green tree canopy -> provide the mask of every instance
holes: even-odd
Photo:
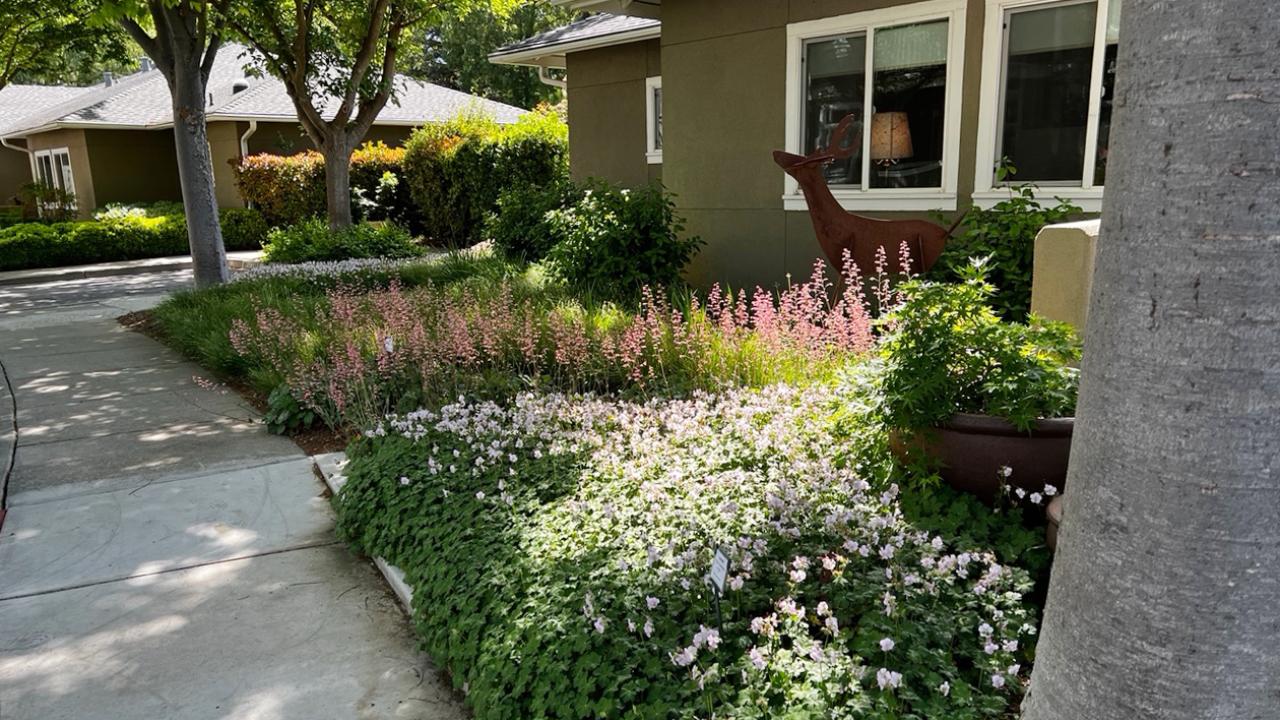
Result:
[[[89,21],[99,4],[88,0],[3,0],[0,4],[0,89],[12,82],[56,83],[82,84],[96,81],[103,70],[126,70],[137,64],[130,54],[133,48],[121,28],[96,26]]]
[[[562,97],[562,91],[541,82],[534,68],[492,64],[487,56],[499,47],[572,21],[577,13],[553,6],[545,0],[534,0],[509,8],[482,3],[466,11],[444,16],[439,24],[419,31],[423,52],[420,59],[406,67],[405,73],[445,86],[523,108],[532,108],[542,102],[557,103]]]

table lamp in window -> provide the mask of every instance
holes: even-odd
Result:
[[[870,145],[870,159],[886,168],[904,159],[910,158],[914,155],[907,112],[877,112],[872,117]]]

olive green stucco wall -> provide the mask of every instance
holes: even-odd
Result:
[[[639,186],[662,177],[663,165],[649,163],[646,156],[646,78],[661,75],[660,45],[657,39],[568,54],[567,60],[568,105],[571,151],[571,170],[575,180],[597,177],[630,186]]]
[[[247,143],[250,154],[267,153],[282,155],[289,155],[314,149],[313,143],[299,124],[279,122],[260,122],[256,130]],[[382,142],[391,146],[402,146],[415,128],[396,126],[373,126],[365,137],[365,142]],[[249,129],[249,122],[238,122],[237,131],[240,136]]]
[[[30,156],[24,152],[0,146],[0,206],[21,204],[20,191],[22,187],[33,180]]]
[[[182,201],[172,129],[150,130],[104,129],[88,129],[84,131],[93,181],[95,205],[99,207],[112,203],[139,203],[161,201]]]
[[[787,24],[912,3],[913,0],[666,0],[662,6],[662,39],[573,53],[567,56],[572,171],[576,179],[594,175],[633,186],[658,175],[674,194],[689,233],[699,235],[707,244],[686,272],[691,281],[704,286],[719,281],[737,286],[774,285],[808,274],[820,253],[807,212],[783,210],[784,176],[771,159],[771,151],[785,146],[786,62]],[[965,206],[973,186],[982,47],[984,0],[968,0],[966,16],[958,178],[958,206]],[[644,77],[663,75],[664,131],[664,164],[648,166],[644,157],[645,131]],[[879,217],[930,217],[929,213],[864,212]]]

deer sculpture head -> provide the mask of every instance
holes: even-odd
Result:
[[[773,152],[774,161],[788,174],[804,185],[806,181],[823,179],[823,168],[833,161],[850,157],[858,151],[859,145],[844,146],[846,137],[857,116],[852,113],[842,118],[832,132],[829,144],[803,156],[779,150]]]

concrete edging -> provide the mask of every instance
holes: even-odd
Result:
[[[345,451],[335,452],[312,456],[313,465],[335,497],[345,484],[346,479],[341,470],[347,462]],[[401,603],[406,613],[412,617],[412,605],[413,591],[406,581],[404,571],[398,567],[389,563],[383,557],[374,557],[373,561]]]

